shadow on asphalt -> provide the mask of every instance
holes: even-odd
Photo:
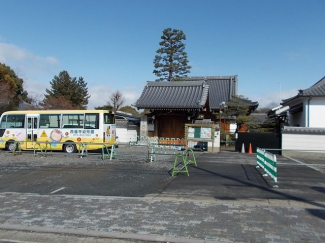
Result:
[[[325,193],[325,187],[311,187],[311,189],[315,190],[322,193]]]
[[[307,212],[314,216],[319,218],[323,220],[325,220],[325,210],[319,209],[306,209]]]
[[[325,205],[300,197],[281,192],[275,189],[267,188],[269,187],[262,186],[242,180],[232,176],[222,175],[224,174],[214,172],[197,166],[198,167],[191,167],[194,169],[202,171],[218,177],[223,178],[245,185],[249,187],[253,187],[258,189],[264,191],[280,196],[284,199],[290,200],[294,200],[300,202],[306,203],[315,206],[325,208]],[[324,188],[320,187],[312,187],[312,189],[322,192],[324,192]],[[325,213],[324,215],[325,210],[320,210],[321,213],[320,216],[323,220]],[[311,209],[310,213],[314,212]],[[261,177],[263,177],[261,173]]]

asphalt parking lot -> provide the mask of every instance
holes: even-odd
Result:
[[[205,153],[196,153],[197,161],[197,166],[189,166],[189,176],[183,173],[171,178],[171,170],[173,166],[174,156],[166,157],[159,161],[149,163],[142,161],[100,160],[96,161],[86,158],[74,158],[74,163],[68,162],[64,163],[65,158],[55,154],[50,157],[38,158],[24,154],[16,158],[20,161],[1,166],[0,175],[0,192],[9,192],[51,194],[114,196],[141,197],[156,194],[162,195],[205,196],[221,199],[246,199],[250,198],[263,199],[290,199],[314,201],[325,200],[324,193],[325,174],[321,172],[322,165],[318,171],[314,163],[299,162],[277,155],[278,165],[278,188],[273,188],[274,183],[271,178],[263,176],[261,169],[256,169],[256,155],[252,155],[226,151],[217,154]],[[53,163],[41,164],[48,160],[53,160]],[[32,163],[35,159],[39,159],[39,164]],[[56,160],[62,160],[59,165]],[[10,153],[3,156],[12,156]]]
[[[226,151],[215,154],[196,152],[197,166],[191,165],[189,169],[189,176],[183,173],[170,177],[174,156],[160,156],[156,162],[147,163],[144,149],[130,151],[126,148],[117,151],[117,158],[113,160],[100,160],[100,154],[82,158],[74,155],[55,154],[45,157],[25,153],[16,156],[6,153],[0,153],[0,242],[50,242],[111,242],[120,240],[124,242],[188,242],[192,243],[213,242],[324,242],[325,198],[325,179],[323,159],[308,156],[301,159],[278,156],[278,188],[273,188],[273,180],[262,175],[261,169],[256,169],[256,155],[252,155]]]

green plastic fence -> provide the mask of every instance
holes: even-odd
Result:
[[[274,181],[274,187],[278,187],[277,182],[278,184],[277,175],[277,164],[276,157],[274,154],[267,152],[263,149],[259,148],[257,148],[257,168],[261,167],[264,171],[264,172],[263,176],[267,176],[269,175]]]

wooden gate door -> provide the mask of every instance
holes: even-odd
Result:
[[[176,138],[180,138],[180,139],[184,138],[185,134],[185,131],[186,117],[182,116],[176,116],[178,117],[172,116],[163,116],[159,118],[158,133],[158,137]]]

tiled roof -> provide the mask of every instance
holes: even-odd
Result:
[[[325,96],[325,77],[322,78],[322,79],[309,88],[304,90],[300,90],[299,93],[299,94],[307,96]]]
[[[202,109],[206,104],[207,98],[209,98],[209,104],[210,110],[219,110],[221,102],[227,102],[235,95],[237,95],[237,84],[238,82],[236,74],[235,76],[221,76],[199,77],[187,77],[181,81],[164,82],[148,81],[140,97],[134,105],[139,109]],[[253,102],[247,99],[241,99],[242,102],[250,105],[254,109],[258,106],[258,102]]]
[[[268,117],[266,113],[252,113],[251,115],[250,113],[251,121],[249,121],[249,124],[263,124],[266,120],[267,122]]]
[[[191,81],[199,81],[197,80],[205,81],[209,86],[209,101],[210,109],[215,110],[215,109],[219,109],[220,105],[220,103],[229,101],[234,95],[237,95],[237,90],[238,82],[236,74],[235,76],[221,76],[199,77],[187,77],[186,80]]]
[[[293,134],[325,134],[325,128],[319,128],[301,127],[296,127],[284,126],[284,128],[282,132],[286,134],[290,133]]]
[[[149,81],[145,87],[140,97],[134,106],[140,109],[200,109],[204,107],[207,99],[209,87],[204,81],[181,81],[163,82]]]
[[[299,92],[296,96],[283,100],[282,103],[283,104],[287,103],[297,98],[302,97],[325,97],[325,77],[323,77],[323,78],[309,88],[303,90],[299,90]]]
[[[212,76],[208,77],[186,77],[183,81],[165,82],[148,82],[143,91],[138,101],[133,105],[139,109],[169,109],[167,108],[178,109],[190,108],[198,109],[202,108],[205,104],[207,97],[209,97],[209,105],[212,110],[219,109],[220,103],[229,101],[234,95],[237,95],[237,76]]]

